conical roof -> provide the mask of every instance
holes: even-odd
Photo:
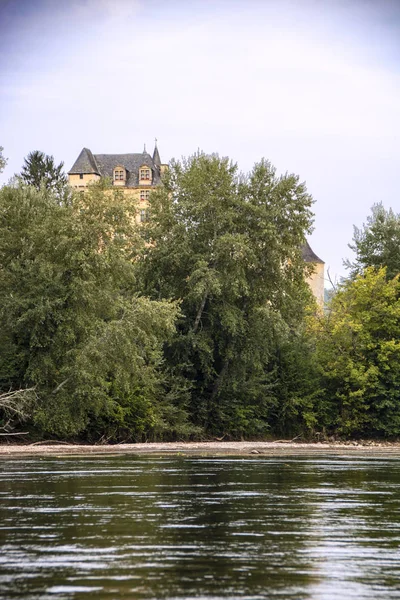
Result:
[[[83,148],[77,159],[68,174],[96,174],[100,175],[99,169],[96,163],[96,161],[91,151],[87,148]]]
[[[310,263],[314,263],[325,264],[323,260],[322,260],[316,255],[307,241],[306,241],[302,248],[302,255],[305,262]]]
[[[156,143],[153,154],[153,161],[155,165],[159,167],[161,166],[161,161],[160,156],[157,145]]]

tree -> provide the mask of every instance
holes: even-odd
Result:
[[[59,197],[61,197],[67,192],[68,181],[67,177],[63,171],[64,162],[56,165],[53,156],[46,155],[42,152],[38,151],[32,151],[25,159],[21,172],[21,178],[26,184],[31,185],[38,189],[42,186],[51,191]]]
[[[1,174],[7,164],[7,160],[8,159],[4,158],[3,153],[4,148],[1,145],[0,147],[0,172]]]
[[[330,431],[349,436],[398,436],[400,432],[400,281],[398,276],[388,280],[386,268],[375,270],[370,266],[360,275],[346,282],[332,298],[328,315],[317,320],[317,343],[316,358],[321,370],[322,385],[325,390],[324,398],[320,408],[321,420]]]
[[[165,301],[152,301],[138,296],[135,275],[135,260],[141,244],[134,221],[135,208],[124,195],[102,183],[91,186],[84,196],[77,194],[67,203],[60,203],[51,190],[29,186],[3,187],[0,192],[0,392],[34,387],[37,398],[32,422],[43,433],[66,437],[81,434],[92,438],[137,439],[160,435],[168,428],[177,431],[186,418],[184,408],[174,406],[164,392],[164,375],[162,361],[162,346],[175,330],[175,322],[178,312],[176,304]]]
[[[400,214],[395,214],[392,209],[386,210],[381,203],[372,206],[372,214],[367,218],[367,222],[361,229],[354,227],[353,243],[348,246],[357,254],[354,263],[348,260],[344,262],[349,271],[353,279],[358,275],[362,274],[363,270],[369,267],[379,268],[386,267],[386,272],[388,279],[391,279],[400,272]]]
[[[271,410],[275,410],[277,399],[276,357],[281,338],[287,339],[302,318],[310,294],[304,280],[305,266],[301,256],[301,247],[311,226],[311,197],[297,176],[291,175],[277,177],[274,168],[266,161],[261,161],[246,178],[239,176],[235,165],[215,155],[209,156],[200,153],[182,162],[173,162],[162,187],[151,194],[150,222],[143,228],[147,243],[138,266],[143,293],[155,299],[169,298],[180,302],[183,315],[179,322],[177,335],[167,347],[166,356],[170,369],[192,385],[190,411],[196,423],[212,433],[236,435],[261,435],[268,429]]]

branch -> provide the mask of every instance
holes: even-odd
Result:
[[[8,419],[6,426],[11,425],[11,419],[17,417],[21,420],[26,420],[30,415],[33,403],[37,398],[36,389],[34,387],[16,390],[11,390],[0,394],[0,408]]]
[[[335,293],[337,290],[337,284],[336,284],[333,282],[331,277],[329,267],[327,270],[327,276],[330,283]]]
[[[56,394],[70,379],[70,377],[69,377],[63,381],[53,390],[52,389],[52,394]]]

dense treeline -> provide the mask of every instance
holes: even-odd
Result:
[[[244,438],[274,436],[398,436],[400,429],[400,380],[399,343],[400,311],[398,246],[391,242],[400,233],[400,218],[378,206],[364,229],[355,231],[354,246],[356,257],[349,279],[338,288],[325,314],[319,311],[304,280],[309,268],[302,259],[301,248],[312,225],[312,198],[296,175],[279,176],[267,160],[255,165],[251,173],[244,177],[227,159],[199,154],[181,162],[172,162],[162,185],[151,194],[149,221],[138,228],[134,218],[136,208],[128,198],[104,181],[91,186],[84,194],[74,194],[65,187],[62,171],[40,152],[28,157],[34,168],[34,179],[27,161],[23,176],[0,190],[0,385],[1,425],[5,433],[22,424],[33,436],[98,441],[186,439],[208,436]]]

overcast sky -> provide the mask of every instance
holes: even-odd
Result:
[[[325,262],[333,277],[347,274],[341,260],[352,255],[346,245],[352,239],[353,223],[361,227],[375,201],[400,212],[398,181],[400,167],[400,0],[67,0],[0,0],[0,143],[9,162],[0,180],[2,184],[21,169],[24,157],[35,148],[53,156],[69,170],[84,145],[96,153],[142,152],[144,142],[152,152],[156,136],[163,162],[202,150],[230,157],[246,172],[262,157],[268,158],[281,173],[288,171],[298,174],[314,197],[315,229],[310,239],[313,249]]]

